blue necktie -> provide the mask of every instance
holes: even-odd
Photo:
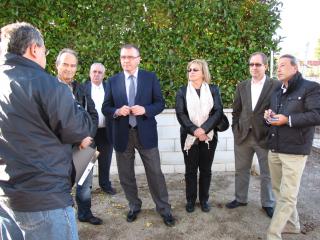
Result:
[[[135,87],[134,76],[132,75],[130,75],[128,79],[130,80],[129,90],[129,94],[128,101],[129,107],[134,106],[135,104]],[[137,126],[136,125],[136,117],[130,114],[129,117],[129,124],[133,127]]]

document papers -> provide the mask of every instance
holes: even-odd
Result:
[[[73,161],[76,172],[75,182],[79,185],[82,185],[85,180],[92,169],[99,154],[99,152],[95,149],[91,147],[88,147],[84,149],[80,149],[74,146],[73,151]]]

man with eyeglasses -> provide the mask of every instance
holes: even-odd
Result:
[[[0,239],[28,239],[38,240],[49,239],[63,239],[78,240],[78,233],[71,194],[72,144],[81,143],[81,147],[86,147],[91,143],[90,139],[82,141],[88,137],[93,124],[87,112],[76,104],[69,89],[45,71],[46,61],[44,40],[39,30],[30,24],[26,23],[12,23],[1,28],[1,52],[0,75],[1,86],[0,91],[0,208]],[[16,218],[16,223],[9,219]],[[19,231],[19,226],[24,232]],[[12,209],[14,214],[9,213]]]
[[[296,205],[302,176],[308,156],[311,151],[314,133],[316,125],[320,125],[320,85],[316,82],[309,81],[304,79],[298,69],[297,59],[291,55],[287,54],[279,57],[277,73],[282,86],[272,93],[270,108],[265,111],[265,119],[270,126],[268,137],[268,145],[270,150],[268,155],[270,171],[272,182],[272,188],[276,197],[276,204],[275,211],[268,230],[267,236],[267,240],[278,240],[282,239],[281,234],[287,233],[300,234],[300,228],[299,217]]]
[[[144,165],[147,179],[151,195],[156,205],[156,210],[163,218],[164,223],[168,226],[174,226],[175,220],[171,213],[171,207],[168,201],[168,194],[164,176],[161,170],[160,163],[160,159],[158,147],[156,115],[163,111],[165,104],[161,91],[159,82],[155,74],[138,68],[141,59],[139,49],[135,45],[127,44],[121,47],[120,54],[120,60],[123,71],[111,77],[108,81],[102,111],[106,116],[109,115],[113,117],[114,129],[113,140],[116,153],[116,157],[120,182],[129,203],[129,211],[127,215],[127,221],[132,222],[136,219],[138,214],[141,210],[142,203],[138,196],[138,192],[134,170],[135,148],[139,153]]]
[[[259,162],[261,178],[260,187],[261,185],[261,205],[267,216],[271,218],[273,214],[274,198],[272,191],[268,163],[268,153],[266,140],[267,130],[263,116],[265,109],[269,108],[271,94],[279,85],[278,81],[270,79],[265,73],[268,67],[267,58],[265,54],[260,52],[256,52],[251,55],[249,59],[249,70],[251,78],[238,84],[233,105],[232,120],[232,128],[234,136],[235,171],[235,199],[226,205],[227,208],[232,209],[242,206],[246,206],[248,202],[248,192],[250,177],[250,171],[254,154],[256,154]]]

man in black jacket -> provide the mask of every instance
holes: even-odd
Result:
[[[298,213],[296,207],[301,178],[306,163],[307,157],[311,150],[314,132],[314,126],[320,124],[320,86],[318,83],[305,80],[298,71],[297,60],[291,55],[282,55],[278,62],[278,78],[282,82],[282,86],[273,93],[271,100],[270,109],[266,110],[264,116],[266,120],[270,125],[268,137],[268,142],[270,151],[268,157],[273,190],[277,201],[275,211],[268,230],[267,239],[270,240],[281,239],[281,233],[300,233],[300,226]]]
[[[80,146],[85,147],[91,144],[90,131],[92,127],[92,122],[90,117],[84,109],[76,104],[68,88],[54,77],[49,75],[44,69],[46,65],[46,50],[42,36],[38,29],[27,23],[14,23],[1,28],[1,53],[6,55],[1,56],[0,71],[0,79],[1,83],[0,94],[0,166],[0,201],[12,209],[19,226],[25,233],[26,239],[78,239],[77,226],[72,206],[73,202],[71,194],[72,144],[81,143]],[[4,214],[0,214],[0,224],[8,224],[8,219]],[[5,232],[11,236],[5,236],[4,239],[18,239],[16,233]]]
[[[90,96],[86,94],[82,85],[76,81],[74,81],[74,77],[77,69],[78,59],[77,54],[74,50],[66,48],[61,50],[58,55],[56,61],[56,66],[58,74],[58,79],[69,87],[75,99],[81,106],[85,108],[90,115],[92,119],[94,126],[90,134],[91,137],[94,137],[96,133],[98,124],[98,114],[95,108],[94,102]],[[95,225],[99,225],[102,224],[102,220],[99,218],[92,215],[91,208],[91,193],[93,172],[91,171],[84,182],[82,186],[77,185],[76,194],[76,200],[78,207],[78,217],[79,221],[84,222],[88,222]]]

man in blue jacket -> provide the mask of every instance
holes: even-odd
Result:
[[[164,177],[160,165],[160,159],[158,147],[157,123],[154,117],[164,109],[164,101],[161,91],[159,81],[154,73],[145,71],[138,68],[140,61],[140,53],[138,47],[130,44],[127,44],[121,47],[120,55],[120,59],[123,72],[117,74],[108,80],[105,95],[105,99],[102,109],[103,114],[113,116],[114,129],[113,136],[120,182],[129,203],[129,211],[127,215],[127,221],[130,222],[134,221],[141,209],[142,202],[138,197],[138,191],[135,176],[134,169],[135,149],[137,149],[144,165],[148,183],[151,195],[156,205],[156,209],[163,218],[164,222],[167,226],[172,226],[176,223],[171,213],[171,207],[168,202],[168,194]]]
[[[320,124],[320,86],[318,83],[305,80],[299,71],[296,58],[291,55],[284,55],[279,58],[277,72],[278,78],[283,84],[274,92],[271,98],[270,109],[266,110],[264,116],[266,120],[270,125],[268,136],[269,153],[268,158],[272,183],[272,188],[276,198],[276,207],[268,230],[267,239],[272,240],[282,239],[281,233],[300,233],[300,227],[299,218],[296,206],[301,179],[307,158],[310,153],[312,145],[315,126]]]
[[[0,201],[11,209],[19,226],[25,233],[25,238],[34,240],[53,239],[65,239],[78,240],[78,233],[73,206],[73,200],[71,194],[72,144],[78,144],[82,147],[87,147],[91,142],[90,133],[92,126],[91,118],[85,110],[75,102],[70,91],[66,85],[61,83],[54,77],[48,74],[44,69],[46,65],[46,50],[42,36],[39,30],[27,23],[14,23],[1,28],[1,54],[3,54],[0,65],[0,79],[1,83],[0,94],[0,166]],[[8,218],[1,213],[0,222],[5,223]],[[18,236],[7,232],[7,239],[18,239],[11,236]]]

